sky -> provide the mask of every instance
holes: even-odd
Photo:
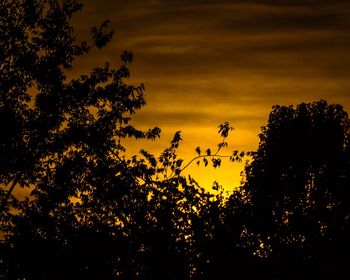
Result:
[[[217,134],[218,124],[228,121],[235,129],[229,140],[229,149],[222,154],[229,154],[233,150],[255,150],[258,145],[258,136],[261,126],[266,125],[271,107],[276,104],[287,105],[324,99],[331,103],[339,103],[350,111],[350,66],[350,1],[346,0],[216,0],[130,0],[126,1],[110,0],[80,0],[84,5],[83,11],[77,14],[72,22],[78,39],[87,39],[90,28],[108,18],[115,35],[109,46],[98,52],[93,52],[86,58],[77,61],[74,73],[79,73],[107,61],[117,66],[121,52],[125,49],[132,51],[135,57],[131,70],[130,84],[144,83],[147,106],[134,116],[133,122],[138,128],[147,129],[158,125],[162,130],[162,138],[153,143],[142,143],[142,147],[156,154],[166,147],[175,132],[180,130],[184,140],[178,154],[187,161],[196,155],[194,151],[197,146],[214,149],[220,140]],[[243,165],[225,162],[219,170],[199,168],[192,166],[187,170],[205,187],[210,187],[213,181],[218,180],[227,191],[238,186]],[[136,153],[140,147],[132,142],[127,144],[131,153]]]

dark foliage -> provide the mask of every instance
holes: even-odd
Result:
[[[349,249],[349,237],[350,191],[349,186],[350,164],[349,149],[350,123],[347,115],[340,105],[329,105],[324,101],[307,104],[300,104],[296,108],[275,106],[270,115],[267,127],[263,127],[258,151],[254,154],[252,162],[246,169],[247,180],[242,189],[249,195],[251,211],[247,224],[249,231],[255,235],[257,241],[260,245],[259,252],[262,256],[267,256],[269,261],[269,278],[278,279],[341,279],[340,275],[346,275],[346,265],[350,260],[347,253]]]
[[[143,150],[139,157],[127,158],[123,144],[123,139],[132,137],[138,139],[156,139],[161,131],[157,128],[144,132],[129,125],[130,117],[146,103],[143,97],[143,86],[130,86],[124,82],[129,76],[128,64],[133,60],[129,51],[122,54],[120,68],[114,69],[108,64],[92,69],[90,74],[68,80],[65,73],[71,68],[75,58],[87,54],[92,47],[101,48],[108,43],[114,33],[105,31],[108,22],[104,22],[100,28],[92,28],[92,43],[76,43],[69,20],[82,6],[74,1],[64,1],[63,7],[56,0],[30,1],[0,1],[0,54],[1,60],[0,83],[0,116],[1,134],[0,138],[1,226],[2,238],[0,255],[1,277],[8,279],[119,279],[185,279],[190,273],[188,266],[189,222],[194,212],[192,206],[197,203],[198,188],[179,175],[182,161],[176,160],[176,150],[181,139],[177,133],[171,145],[158,160]],[[30,196],[21,201],[13,196],[13,188],[30,188]]]
[[[70,23],[71,17],[83,7],[74,0],[59,1],[55,0],[0,0],[0,207],[0,279],[7,279],[206,279],[341,279],[348,265],[350,205],[349,196],[350,170],[349,119],[340,105],[329,105],[323,101],[291,107],[274,107],[267,126],[261,131],[259,148],[246,168],[246,182],[227,199],[218,183],[214,184],[212,193],[205,192],[192,178],[181,175],[190,163],[194,163],[219,167],[223,158],[240,162],[246,153],[236,151],[228,156],[220,154],[227,145],[226,139],[232,129],[227,122],[219,126],[219,133],[222,139],[216,150],[197,148],[195,157],[187,164],[176,154],[182,139],[179,131],[159,158],[142,149],[137,156],[128,156],[124,143],[126,138],[155,140],[160,134],[159,127],[141,131],[130,124],[131,117],[145,105],[143,85],[133,86],[125,83],[130,74],[128,67],[134,57],[126,50],[121,56],[121,64],[115,68],[107,64],[91,69],[90,73],[70,80],[67,75],[77,57],[86,55],[93,48],[101,49],[112,39],[113,31],[108,31],[108,20],[91,29],[91,42],[76,43]],[[22,200],[14,196],[13,189],[28,189],[31,193]]]

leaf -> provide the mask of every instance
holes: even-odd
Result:
[[[199,146],[195,149],[195,150],[199,157],[201,154],[201,150]]]
[[[125,63],[126,64],[130,64],[134,61],[133,60],[134,57],[132,52],[125,50],[124,50],[121,56],[121,61]]]
[[[109,21],[107,20],[105,20],[100,26],[99,28],[95,27],[95,26],[91,28],[92,38],[95,45],[98,49],[100,49],[109,43],[112,38],[114,31],[113,30],[107,33],[104,32],[104,29],[108,27]]]
[[[213,158],[212,161],[213,167],[216,168],[220,167],[221,165],[221,159],[219,158]]]
[[[219,125],[219,133],[223,138],[227,138],[229,134],[229,132],[234,130],[234,128],[230,126],[228,122],[224,122],[224,123]]]
[[[174,136],[171,142],[171,145],[177,148],[180,141],[182,141],[181,135],[181,131],[177,131],[174,135]]]

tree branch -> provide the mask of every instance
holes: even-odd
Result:
[[[16,185],[17,185],[18,179],[16,176],[10,188],[6,194],[5,198],[4,199],[1,204],[1,209],[0,207],[1,212],[4,210],[7,205],[9,199]]]
[[[209,157],[210,158],[216,157],[221,158],[229,158],[232,156],[226,155],[220,155],[214,154],[212,155],[202,155],[194,157],[191,161],[186,164],[180,171],[180,173],[184,170],[191,164],[196,160],[203,158]]]

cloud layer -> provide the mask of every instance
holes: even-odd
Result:
[[[84,11],[74,21],[79,39],[84,37],[91,26],[109,18],[117,34],[111,45],[105,49],[102,56],[90,56],[89,61],[77,65],[78,70],[85,69],[90,65],[111,61],[117,63],[120,52],[125,48],[135,52],[135,62],[132,68],[132,81],[145,83],[148,108],[136,116],[135,122],[142,127],[157,125],[162,127],[165,141],[169,140],[171,134],[177,130],[183,130],[186,146],[192,147],[203,143],[193,143],[197,139],[205,141],[204,146],[214,144],[213,137],[200,137],[222,121],[229,120],[236,129],[235,144],[254,149],[257,144],[257,138],[253,139],[252,135],[257,135],[267,119],[270,108],[275,104],[294,104],[304,101],[323,99],[343,104],[346,109],[350,109],[349,87],[350,61],[350,2],[346,0],[302,0],[254,0],[235,1],[193,0],[136,0],[130,1],[100,0],[81,0],[85,5]],[[237,183],[237,175],[225,177],[223,183],[233,182]]]

